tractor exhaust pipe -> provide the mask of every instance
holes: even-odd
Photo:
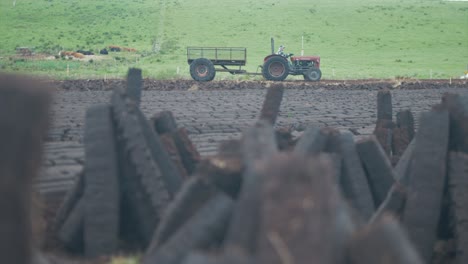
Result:
[[[271,37],[271,48],[272,54],[275,54],[274,43],[274,39],[275,38]]]

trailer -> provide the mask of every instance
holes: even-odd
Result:
[[[247,49],[243,47],[187,47],[187,61],[190,66],[190,73],[193,79],[199,81],[209,81],[213,80],[217,72],[228,72],[231,74],[256,74],[254,73],[249,73],[245,70],[241,68],[246,65],[247,57]]]
[[[244,47],[187,47],[187,61],[190,66],[190,73],[192,78],[197,81],[209,81],[213,80],[217,72],[228,72],[234,74],[263,75],[265,79],[275,81],[282,81],[289,75],[303,75],[305,80],[312,81],[318,81],[321,79],[320,62],[320,56],[293,56],[293,54],[274,53],[274,41],[272,37],[271,42],[271,47],[272,53],[264,58],[263,64],[258,67],[262,69],[261,73],[251,73],[241,68],[246,65],[247,59],[247,49]]]

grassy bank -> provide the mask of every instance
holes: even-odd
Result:
[[[270,37],[274,36],[278,44],[285,44],[288,52],[300,54],[302,35],[304,39],[305,54],[321,55],[323,78],[336,79],[411,77],[420,78],[446,78],[460,76],[466,69],[468,62],[468,2],[455,2],[420,0],[348,0],[344,1],[332,0],[291,0],[287,1],[267,0],[241,0],[237,1],[217,0],[158,0],[116,0],[112,1],[94,0],[65,1],[53,0],[19,0],[14,7],[11,0],[0,0],[0,67],[5,71],[16,71],[52,76],[56,78],[89,78],[123,76],[128,67],[141,67],[146,78],[189,78],[186,51],[186,46],[236,46],[247,47],[248,53],[247,71],[255,72],[270,49]],[[109,45],[115,45],[136,48],[136,53],[116,52],[106,56],[78,61],[51,57],[32,60],[14,56],[16,47],[34,47],[36,54],[57,55],[59,51],[83,49],[96,52]],[[217,78],[249,78],[245,76],[233,76],[218,73]]]

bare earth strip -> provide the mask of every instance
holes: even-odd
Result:
[[[230,138],[237,138],[243,130],[254,123],[260,112],[266,91],[263,87],[253,89],[243,89],[179,90],[167,91],[150,89],[143,92],[141,107],[147,117],[164,110],[172,111],[179,126],[187,129],[191,138],[203,156],[214,154],[219,143]],[[279,116],[277,122],[277,127],[290,127],[300,131],[310,124],[334,127],[340,129],[357,131],[361,135],[370,135],[374,129],[376,118],[377,89],[350,89],[336,87],[332,89],[319,88],[309,89],[294,88],[285,90]],[[82,144],[85,112],[88,107],[95,104],[109,102],[111,91],[59,89],[56,93],[53,122],[45,149],[46,153],[42,175],[36,184],[41,192],[64,192],[74,180],[74,175],[81,169],[84,155]],[[468,85],[451,89],[449,85],[437,89],[430,86],[426,89],[392,89],[392,98],[394,115],[398,110],[410,109],[418,120],[420,112],[429,110],[431,106],[440,102],[442,94],[448,92],[468,94]]]

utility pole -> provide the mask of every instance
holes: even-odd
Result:
[[[302,36],[302,43],[301,56],[305,55],[304,54],[304,36]]]

